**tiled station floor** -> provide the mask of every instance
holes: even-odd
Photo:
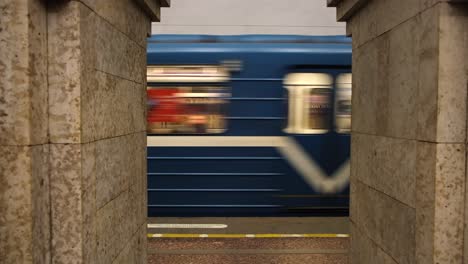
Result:
[[[238,264],[251,263],[279,264],[328,263],[347,263],[349,238],[347,237],[348,223],[348,218],[230,218],[163,218],[159,219],[149,219],[149,224],[171,224],[169,229],[161,228],[149,228],[148,249],[148,264],[200,264],[211,263],[215,264],[232,263]],[[218,228],[201,228],[209,223]],[[190,223],[198,228],[188,228]],[[179,228],[175,228],[178,224],[186,224]],[[222,228],[218,227],[222,224],[227,227]]]

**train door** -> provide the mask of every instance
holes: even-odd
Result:
[[[225,131],[226,127],[225,117],[227,101],[230,96],[229,89],[222,83],[228,81],[228,72],[221,67],[213,66],[150,66],[148,69],[148,86],[147,90],[148,104],[148,125],[147,130],[149,134],[181,135],[182,134],[219,134]]]
[[[351,73],[324,70],[313,72],[308,71],[291,73],[285,76],[284,84],[288,99],[288,117],[283,131],[287,136],[287,140],[282,152],[289,164],[288,180],[283,203],[287,204],[288,210],[298,212],[337,212],[346,213],[348,206],[349,166],[349,134],[351,123]]]

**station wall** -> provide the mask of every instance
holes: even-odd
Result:
[[[345,35],[345,23],[336,22],[336,15],[333,9],[327,8],[325,1],[305,0],[290,0],[286,1],[268,0],[200,0],[196,1],[190,0],[179,0],[171,2],[171,9],[161,9],[162,22],[152,23],[152,34],[206,34],[225,35],[248,34],[288,34],[311,35]]]

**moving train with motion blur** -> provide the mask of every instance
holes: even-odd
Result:
[[[147,133],[148,193],[148,216],[284,216],[347,215],[349,200],[349,174],[351,111],[351,39],[340,36],[249,35],[229,36],[192,35],[154,35],[148,39],[147,62],[148,128]]]

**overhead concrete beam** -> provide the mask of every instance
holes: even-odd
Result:
[[[364,6],[369,0],[327,0],[327,6],[332,7],[336,7],[337,9],[337,20],[341,22],[343,22],[347,21],[350,17]]]
[[[152,22],[160,22],[160,9],[161,7],[163,2],[168,2],[165,4],[169,4],[170,0],[160,0],[162,1],[156,0],[135,0],[140,6],[148,15],[151,19]]]
[[[338,3],[339,2],[342,0],[327,0],[327,6],[330,7],[336,7]]]
[[[171,0],[160,0],[160,6],[163,7],[170,7],[170,4]]]

